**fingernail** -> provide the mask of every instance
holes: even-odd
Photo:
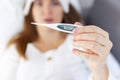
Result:
[[[83,25],[79,22],[76,22],[73,24],[78,25]]]
[[[75,35],[73,35],[72,38],[73,41],[75,39]]]
[[[78,27],[77,29],[76,27],[73,31],[73,33],[79,33]]]

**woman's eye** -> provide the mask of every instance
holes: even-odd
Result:
[[[38,3],[38,6],[42,6],[42,3]]]
[[[51,3],[55,6],[57,6],[61,4],[58,2],[55,2]]]
[[[36,1],[37,5],[41,7],[43,5],[42,2],[38,1],[37,2]]]

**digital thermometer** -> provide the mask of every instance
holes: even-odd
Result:
[[[48,24],[44,24],[32,22],[31,24],[38,25],[39,26],[43,26],[56,30],[68,33],[73,33],[73,29],[78,27],[76,26],[78,25],[70,24],[62,23]]]

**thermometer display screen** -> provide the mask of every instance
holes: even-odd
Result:
[[[74,28],[76,28],[76,26],[70,25],[58,25],[57,27],[60,29],[67,31],[73,31]]]

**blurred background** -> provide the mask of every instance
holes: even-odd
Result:
[[[112,53],[119,62],[120,64],[120,4],[119,6],[120,0],[72,0],[73,3],[77,9],[78,13],[83,16],[84,20],[86,25],[91,24],[99,26],[103,29],[109,32],[110,34],[110,39],[111,39],[113,43],[113,47],[111,51]],[[22,30],[23,20],[23,12],[24,0],[1,0],[0,5],[0,56],[1,58],[3,53],[2,53],[5,48],[6,44],[11,37],[16,33]]]

